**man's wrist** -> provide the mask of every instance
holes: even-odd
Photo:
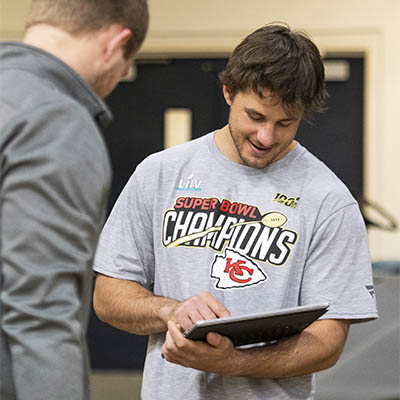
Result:
[[[241,351],[236,349],[237,348],[233,348],[229,355],[227,359],[225,358],[222,363],[221,365],[221,369],[220,373],[223,375],[232,377],[243,376],[244,372],[240,369],[243,364],[242,355],[243,355]]]
[[[166,330],[168,321],[171,319],[173,313],[179,304],[180,303],[176,301],[168,298],[168,302],[160,307],[158,312],[158,316],[165,325]]]

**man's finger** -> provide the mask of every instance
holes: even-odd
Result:
[[[224,304],[219,301],[213,296],[208,292],[205,292],[200,295],[204,298],[205,302],[206,301],[207,305],[209,308],[217,318],[226,317],[230,316],[230,314],[228,310],[224,305]]]
[[[168,331],[167,333],[175,344],[176,345],[181,345],[182,341],[186,340],[183,335],[182,332],[181,326],[173,321],[168,321]]]

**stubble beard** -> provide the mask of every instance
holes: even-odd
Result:
[[[230,123],[228,123],[229,132],[236,149],[238,155],[242,162],[242,164],[248,167],[259,169],[262,169],[274,162],[275,157],[271,160],[266,160],[263,164],[259,164],[251,161],[243,155],[243,151],[241,149],[239,144],[236,139],[234,134]],[[244,140],[248,140],[247,138]]]

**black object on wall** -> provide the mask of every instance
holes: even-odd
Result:
[[[326,84],[329,95],[327,103],[327,109],[324,113],[316,115],[312,125],[302,122],[296,139],[330,167],[346,185],[356,198],[363,193],[363,182],[362,178],[363,164],[363,110],[364,104],[363,100],[364,94],[363,86],[364,76],[364,61],[361,57],[344,60],[349,64],[349,79],[345,81],[328,81]]]
[[[107,101],[116,118],[106,136],[114,171],[114,178],[110,200],[109,209],[111,208],[136,166],[148,155],[163,149],[164,121],[164,111],[168,108],[188,108],[192,110],[192,137],[196,138],[225,125],[228,119],[229,109],[225,103],[218,79],[218,72],[223,69],[227,59],[180,59],[137,64],[137,79],[132,82],[121,83]],[[363,193],[362,179],[363,127],[363,77],[364,63],[362,58],[349,58],[350,75],[348,80],[337,82],[327,82],[327,88],[330,96],[326,113],[315,116],[313,126],[302,122],[296,139],[328,165],[344,182],[356,197]],[[147,337],[128,334],[99,321],[92,310],[89,323],[88,338],[92,368],[97,369],[143,369]]]

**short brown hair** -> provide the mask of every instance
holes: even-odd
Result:
[[[315,45],[304,33],[291,31],[287,25],[279,23],[266,25],[246,37],[235,49],[224,71],[219,74],[221,83],[227,87],[233,97],[240,91],[252,90],[262,98],[264,89],[268,89],[280,98],[285,109],[291,111],[300,110],[306,116],[312,112],[320,112],[325,109],[324,105],[327,95],[325,87],[325,76],[323,63],[318,49]]]
[[[149,21],[149,16],[147,0],[32,0],[30,9],[26,23],[26,28],[36,24],[43,23],[59,27],[72,34],[81,34],[94,32],[115,23],[119,23],[132,31],[132,36],[126,47],[126,55],[127,57],[137,52],[145,38],[147,32]]]

